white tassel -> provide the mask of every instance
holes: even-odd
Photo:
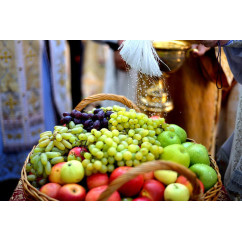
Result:
[[[121,44],[119,48],[120,49],[120,54],[123,59],[129,66],[135,70],[147,75],[152,76],[156,76],[158,77],[162,75],[162,73],[159,67],[159,61],[161,61],[156,52],[152,44],[152,41],[148,40],[126,40]]]

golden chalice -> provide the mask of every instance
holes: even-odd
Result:
[[[176,72],[182,65],[185,60],[186,56],[186,52],[191,48],[191,44],[186,41],[173,40],[169,41],[163,41],[155,40],[153,43],[154,49],[155,47],[157,53],[160,58],[164,63],[160,62],[160,68],[163,73],[162,77],[158,78],[151,78],[145,75],[141,74],[138,75],[137,94],[137,103],[140,108],[149,115],[156,115],[163,116],[163,114],[168,112],[173,109],[173,103],[168,94],[166,89],[167,81],[169,74]]]

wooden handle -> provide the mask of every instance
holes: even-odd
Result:
[[[103,192],[99,198],[99,201],[105,201],[117,190],[123,185],[130,180],[141,174],[157,170],[172,170],[178,172],[179,175],[183,175],[184,176],[189,180],[192,185],[193,189],[192,195],[190,196],[190,200],[197,200],[195,201],[203,200],[203,196],[201,188],[198,180],[195,174],[187,168],[174,162],[159,160],[156,161],[150,161],[138,166],[131,169],[124,174],[120,176],[109,184],[108,188]]]
[[[88,97],[82,100],[75,108],[76,110],[81,111],[89,104],[97,101],[110,100],[119,102],[125,105],[129,108],[136,110],[136,112],[141,112],[139,108],[130,100],[128,99],[124,96],[117,95],[113,94],[108,94],[102,93],[100,94],[96,94]]]

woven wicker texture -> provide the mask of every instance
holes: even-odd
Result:
[[[185,167],[177,164],[173,162],[161,161],[153,161],[145,163],[131,170],[123,175],[119,177],[111,183],[106,191],[104,191],[99,200],[107,200],[109,196],[126,182],[138,175],[146,172],[163,169],[168,169],[176,171],[180,174],[184,175],[191,183],[193,186],[193,194],[190,200],[216,201],[219,195],[219,193],[222,187],[221,175],[220,175],[218,167],[215,160],[210,157],[211,165],[217,173],[218,177],[218,181],[212,188],[202,195],[200,191],[200,187],[197,181],[195,174]],[[40,192],[38,189],[31,185],[27,179],[26,166],[29,161],[29,158],[33,150],[32,150],[26,159],[23,167],[21,173],[21,177],[24,193],[28,200],[41,201],[56,201],[56,200]],[[117,101],[122,103],[128,107],[134,109],[138,112],[140,112],[139,108],[124,96],[120,96],[112,94],[97,94],[84,99],[74,108],[80,111],[84,108],[89,104],[93,102],[105,100],[110,100]]]

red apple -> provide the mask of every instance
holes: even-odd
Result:
[[[51,168],[51,172],[49,176],[49,181],[53,183],[57,183],[61,185],[65,184],[64,183],[61,179],[61,170],[62,166],[67,162],[63,162],[59,163],[55,165]]]
[[[203,193],[204,193],[205,189],[203,184],[202,181],[198,179],[199,182]]]
[[[67,184],[63,186],[62,186],[59,191],[58,194],[58,200],[63,201],[83,201],[85,200],[86,192],[85,188],[78,184]]]
[[[183,184],[184,185],[188,188],[190,195],[192,194],[193,188],[190,182],[188,181],[186,177],[180,175],[177,179],[176,182],[177,183]],[[198,179],[199,182],[202,190],[204,194],[204,186],[202,182]]]
[[[155,178],[154,177],[154,173],[152,170],[151,172],[145,173],[143,174],[144,180],[144,181],[147,180]]]
[[[106,190],[108,186],[107,185],[103,185],[103,186],[96,187],[91,189],[87,194],[85,200],[88,201],[97,201],[101,194]],[[116,191],[109,197],[108,201],[120,201],[121,199],[121,198],[118,192]]]
[[[139,197],[132,200],[133,201],[150,201],[152,200],[147,197]]]
[[[160,116],[156,115],[149,117],[154,120],[162,118]]]
[[[175,183],[179,183],[185,185],[188,189],[191,196],[193,189],[192,185],[186,177],[180,175],[177,179]]]
[[[123,196],[130,197],[137,195],[140,191],[144,183],[144,179],[143,175],[140,175],[138,176],[124,184],[123,186],[118,189],[118,190]],[[110,183],[121,175],[122,175],[128,171],[130,169],[132,169],[132,167],[128,167],[124,166],[123,167],[119,167],[117,168],[111,173],[110,178]]]
[[[44,185],[40,188],[40,192],[46,194],[46,195],[55,199],[57,199],[58,194],[60,189],[61,189],[61,185],[56,183],[48,183]]]
[[[88,176],[86,180],[88,189],[90,190],[95,187],[98,187],[104,185],[108,185],[109,183],[109,178],[107,174],[105,173],[106,174],[99,173],[95,173],[97,174],[94,174],[90,176]]]
[[[84,156],[84,152],[87,152],[87,149],[84,147],[76,147],[72,149],[69,152],[67,160],[69,161],[70,160],[74,160],[83,161],[85,159]]]
[[[164,195],[165,187],[162,183],[156,180],[152,179],[150,180],[146,180],[144,183],[142,190],[141,189],[140,196],[142,197],[146,197],[153,201],[160,201],[164,199]]]

